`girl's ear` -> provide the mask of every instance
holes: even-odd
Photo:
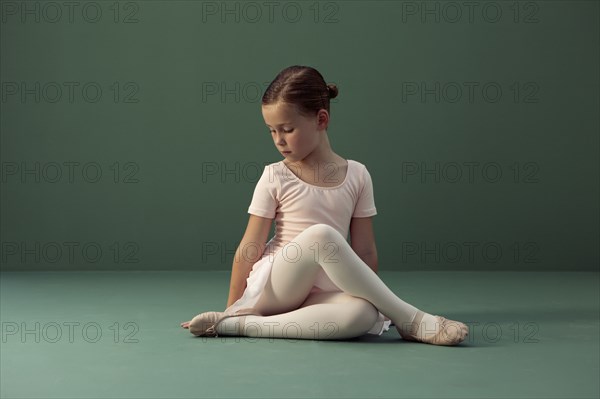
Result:
[[[326,128],[328,124],[329,120],[328,114],[326,110],[325,109],[321,109],[318,114],[318,125],[324,127],[322,128]]]

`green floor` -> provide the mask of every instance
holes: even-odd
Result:
[[[600,320],[599,273],[427,272],[379,272],[381,278],[398,296],[424,311],[467,323],[471,329],[470,337],[459,346],[448,347],[403,341],[393,327],[381,336],[369,335],[346,341],[325,341],[234,337],[198,338],[179,326],[200,312],[223,309],[227,300],[229,272],[6,272],[0,274],[0,319],[2,323],[0,398],[290,398],[599,398]]]

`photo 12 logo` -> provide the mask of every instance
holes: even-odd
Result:
[[[116,24],[121,23],[132,24],[140,22],[139,16],[140,6],[138,2],[122,1],[48,1],[2,1],[0,5],[1,19],[2,25],[15,24],[74,24],[78,23],[97,24],[102,21],[106,21]]]
[[[140,165],[135,162],[126,162],[122,163],[117,161],[111,164],[103,166],[101,162],[91,161],[86,162],[70,161],[59,162],[51,161],[47,162],[33,161],[22,161],[20,162],[10,161],[0,163],[0,178],[2,183],[16,184],[43,183],[66,183],[70,184],[89,183],[97,183],[103,180],[111,180],[114,184],[123,183],[138,183],[141,181],[137,175],[140,170]]]
[[[438,24],[442,23],[451,24],[470,24],[481,23],[488,24],[511,23],[515,24],[522,23],[530,24],[539,22],[540,6],[538,2],[528,1],[463,1],[459,2],[453,1],[399,1],[401,15],[399,19],[402,23]]]
[[[139,103],[140,99],[136,96],[140,89],[139,85],[135,82],[130,81],[126,82],[118,82],[104,83],[91,81],[83,82],[74,81],[56,82],[47,82],[3,81],[1,84],[1,100],[3,104],[6,103],[18,104],[63,103],[71,104],[78,103],[98,103],[102,101],[116,103]]]
[[[33,343],[38,344],[42,342],[54,344],[59,342],[72,343],[79,342],[92,343],[96,343],[102,340],[104,335],[104,340],[111,338],[113,343],[138,343],[140,340],[133,338],[140,330],[138,323],[132,322],[127,322],[123,324],[116,322],[103,328],[100,323],[93,321],[83,323],[76,321],[65,321],[61,323],[56,321],[42,322],[23,321],[19,322],[13,321],[2,321],[1,326],[2,344],[18,342],[22,344]]]
[[[267,1],[263,2],[247,1],[202,1],[201,19],[202,23],[219,23],[223,24],[234,23],[244,23],[248,24],[259,23],[291,23],[296,24],[300,22],[324,23],[330,24],[339,22],[340,2],[324,1]]]

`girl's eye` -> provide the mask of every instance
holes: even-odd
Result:
[[[292,129],[288,131],[284,130],[284,133],[289,133],[293,132],[294,129]],[[269,130],[270,133],[274,133],[274,132],[273,130]]]

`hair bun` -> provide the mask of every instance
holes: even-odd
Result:
[[[334,84],[328,84],[327,86],[330,98],[336,98],[339,92],[339,91],[336,85]]]

